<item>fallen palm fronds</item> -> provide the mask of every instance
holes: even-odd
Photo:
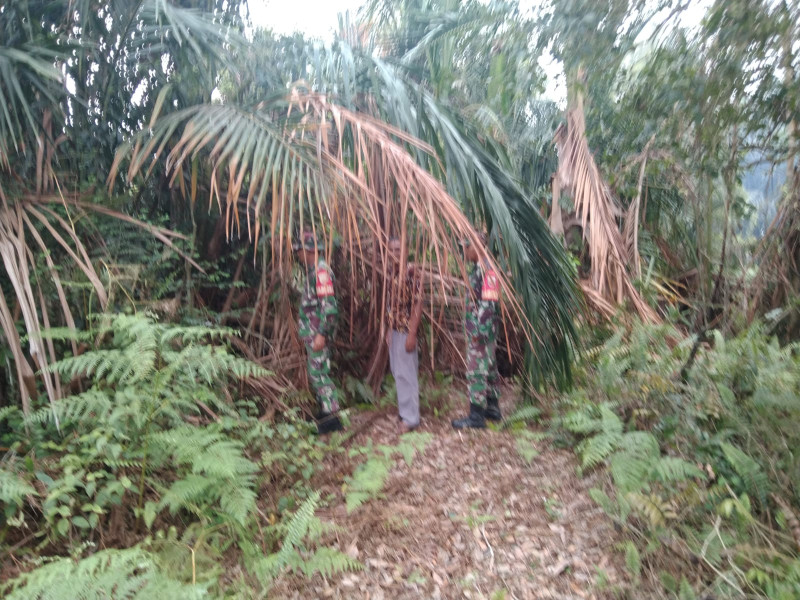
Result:
[[[659,319],[655,312],[644,300],[634,286],[627,267],[631,259],[626,243],[617,223],[617,215],[621,213],[608,186],[603,180],[588,146],[585,130],[585,118],[580,94],[577,101],[567,112],[566,123],[561,125],[555,133],[555,142],[558,150],[559,162],[553,185],[553,202],[557,203],[561,190],[566,190],[571,194],[577,214],[580,218],[584,238],[587,242],[591,260],[590,277],[591,286],[606,303],[618,305],[628,300],[642,319],[656,323]],[[635,233],[629,234],[630,244],[635,252]],[[636,219],[636,210],[629,218]],[[645,166],[643,161],[640,180]],[[636,257],[634,264],[639,263]]]

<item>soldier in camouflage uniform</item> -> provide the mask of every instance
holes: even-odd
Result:
[[[476,248],[463,241],[465,258],[471,262],[469,277],[469,289],[466,296],[465,311],[465,332],[467,340],[467,370],[466,374],[470,403],[470,413],[466,417],[452,421],[453,428],[485,428],[485,419],[500,421],[502,417],[499,407],[498,394],[500,382],[496,359],[496,352],[498,321],[499,283],[496,273],[486,264],[482,264]],[[485,235],[480,237],[485,244]]]
[[[341,430],[342,426],[337,413],[339,409],[336,388],[330,376],[330,353],[328,340],[333,333],[338,315],[338,307],[334,292],[332,271],[323,259],[316,260],[317,251],[325,249],[312,232],[304,232],[301,240],[297,240],[293,246],[301,263],[306,267],[306,271],[299,310],[299,333],[306,347],[307,355],[308,377],[321,411],[316,423],[320,434]]]

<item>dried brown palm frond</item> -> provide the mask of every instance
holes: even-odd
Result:
[[[371,290],[368,307],[356,306],[355,293],[344,311],[366,310],[365,321],[373,344],[380,341],[380,326],[385,316],[385,280],[388,274],[388,242],[391,235],[400,237],[408,251],[415,254],[422,270],[430,272],[442,297],[453,297],[445,282],[453,271],[465,280],[467,268],[457,243],[465,238],[478,247],[482,258],[498,272],[504,298],[503,313],[526,323],[526,316],[508,279],[480,241],[477,232],[439,180],[415,161],[414,152],[434,156],[433,148],[402,131],[368,115],[343,108],[322,95],[307,92],[302,86],[296,86],[288,97],[276,97],[249,109],[225,105],[199,106],[165,116],[119,151],[108,181],[112,182],[123,159],[128,158],[128,178],[149,170],[157,161],[165,159],[174,179],[189,160],[206,150],[211,164],[209,205],[216,203],[225,218],[228,234],[246,234],[256,247],[262,234],[269,235],[271,271],[288,274],[292,233],[310,227],[326,240],[325,251],[329,259],[332,251],[331,237],[335,235],[341,243],[343,264],[354,290]],[[438,322],[432,301],[424,308],[431,323]],[[286,276],[282,276],[280,292],[287,291]],[[252,314],[255,320],[263,305],[258,303]],[[247,331],[252,335],[254,319]],[[378,343],[376,358],[382,349]]]
[[[176,237],[172,232],[147,225],[120,213],[91,203],[64,190],[80,188],[83,182],[73,182],[61,188],[71,175],[57,170],[59,152],[63,167],[91,147],[102,166],[104,141],[116,139],[117,129],[124,130],[126,119],[133,121],[129,100],[134,89],[127,84],[135,74],[126,65],[130,57],[158,60],[166,51],[176,61],[185,53],[194,63],[208,65],[212,58],[227,63],[231,48],[244,42],[227,26],[235,6],[208,16],[163,0],[113,1],[104,6],[114,19],[98,19],[98,5],[90,0],[74,0],[62,3],[40,2],[5,4],[0,8],[0,206],[0,272],[7,276],[0,291],[0,336],[11,348],[19,381],[22,405],[27,413],[38,386],[33,372],[40,370],[48,398],[53,402],[60,394],[60,382],[46,367],[55,358],[52,340],[42,338],[43,329],[56,325],[76,326],[58,270],[62,267],[86,276],[101,308],[107,303],[107,292],[73,224],[86,212],[98,212],[141,226],[169,246]],[[102,68],[70,93],[65,86],[71,72],[76,80],[86,60],[92,61],[97,48],[110,45],[117,48]],[[22,314],[30,352],[24,350],[14,323]],[[60,146],[68,136],[72,138],[72,155],[65,155]],[[118,127],[106,128],[106,135],[95,126],[99,123],[115,123]],[[55,287],[55,303],[45,296],[46,291]],[[63,265],[57,264],[59,256],[65,257]]]
[[[72,224],[87,212],[97,212],[141,227],[174,250],[173,239],[183,236],[162,228],[156,227],[102,206],[86,202],[77,194],[55,194],[17,193],[10,198],[0,186],[0,258],[14,293],[13,299],[24,321],[29,348],[26,353],[14,324],[15,320],[7,298],[0,289],[0,326],[13,355],[18,378],[23,410],[28,415],[32,399],[38,394],[34,372],[39,371],[50,403],[55,402],[61,395],[61,383],[56,375],[48,370],[49,365],[57,359],[52,341],[43,335],[43,331],[50,328],[49,303],[45,301],[42,282],[36,274],[36,257],[44,257],[47,273],[55,289],[60,321],[74,331],[75,321],[59,273],[59,269],[53,260],[54,252],[66,254],[71,265],[89,281],[101,309],[105,308],[108,298],[104,284],[96,270],[83,243]],[[42,189],[58,188],[55,178],[48,181],[40,179],[35,187]],[[44,177],[53,171],[44,167],[36,170]],[[66,211],[66,218],[59,213],[56,208]],[[73,353],[77,353],[78,349],[73,341],[72,346]]]
[[[4,335],[13,355],[17,371],[23,411],[27,416],[31,407],[31,398],[35,398],[37,387],[33,376],[34,368],[40,371],[51,404],[61,395],[60,381],[47,367],[57,359],[52,342],[43,338],[42,329],[50,326],[47,308],[40,282],[34,277],[36,256],[40,250],[45,259],[48,273],[55,287],[65,323],[74,330],[75,324],[61,281],[46,244],[34,223],[42,225],[61,249],[69,256],[92,284],[103,307],[107,298],[101,282],[94,269],[83,246],[70,226],[43,202],[27,202],[22,198],[15,198],[12,203],[0,187],[0,257],[13,290],[17,306],[23,317],[29,345],[29,353],[24,352],[7,300],[3,296],[0,308]],[[36,244],[29,247],[28,238]],[[33,368],[28,360],[28,354],[33,362]]]
[[[649,150],[656,136],[653,136],[648,142],[642,152],[634,159],[634,163],[640,163],[637,191],[637,195],[628,208],[625,216],[623,237],[627,254],[628,264],[631,264],[633,273],[637,278],[641,278],[642,273],[638,242],[638,236],[640,215],[644,188],[644,180],[648,157]]]
[[[588,146],[585,129],[585,119],[581,97],[578,93],[577,101],[568,109],[566,123],[561,125],[554,136],[558,151],[559,161],[554,183],[554,203],[562,190],[567,190],[572,196],[576,213],[580,217],[584,238],[587,242],[591,261],[590,280],[592,288],[608,303],[618,305],[628,300],[643,319],[654,322],[659,320],[657,314],[644,300],[634,286],[627,268],[630,258],[625,241],[617,223],[617,215],[621,213],[608,186],[601,176]]]

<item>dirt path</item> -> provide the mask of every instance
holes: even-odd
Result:
[[[272,592],[276,598],[354,598],[369,599],[454,598],[581,599],[610,597],[609,589],[624,577],[612,524],[588,496],[587,490],[598,483],[591,478],[580,479],[575,475],[576,462],[571,452],[557,449],[547,440],[533,443],[539,453],[529,465],[516,449],[517,438],[509,431],[454,431],[449,424],[449,416],[424,415],[421,429],[434,435],[422,455],[418,455],[410,467],[401,457],[395,461],[380,499],[371,500],[348,515],[340,486],[332,485],[322,493],[336,493],[339,502],[320,510],[318,515],[345,528],[336,545],[362,563],[365,570],[322,579],[283,578]],[[354,416],[352,427],[364,426],[349,445],[397,444],[396,416],[365,413]]]

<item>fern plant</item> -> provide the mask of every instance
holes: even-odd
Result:
[[[399,442],[396,446],[381,445],[374,449],[370,446],[353,450],[350,455],[359,453],[368,455],[368,459],[355,470],[353,476],[346,480],[346,503],[348,512],[352,512],[369,500],[379,496],[384,486],[393,462],[393,456],[398,453],[403,457],[407,464],[411,465],[416,454],[423,452],[432,437],[429,433],[412,432],[402,435]]]
[[[308,437],[307,428],[289,414],[278,424],[261,422],[252,401],[230,402],[224,389],[237,378],[267,374],[259,367],[228,354],[224,341],[228,332],[206,328],[163,325],[147,314],[100,317],[93,331],[80,334],[53,330],[52,337],[100,341],[98,349],[56,363],[53,368],[63,375],[87,377],[86,390],[61,401],[52,412],[47,406],[34,411],[26,422],[34,436],[14,441],[15,450],[35,449],[23,462],[12,453],[0,464],[0,493],[11,527],[39,527],[53,541],[74,549],[79,542],[112,532],[113,516],[131,512],[156,538],[146,546],[94,554],[82,559],[51,559],[8,584],[3,592],[15,598],[59,598],[59,582],[92,580],[78,597],[148,598],[153,597],[195,597],[226,592],[215,577],[221,570],[221,553],[233,543],[240,547],[247,576],[243,587],[254,594],[252,574],[259,575],[265,586],[283,571],[325,575],[361,567],[355,560],[322,543],[322,537],[336,530],[313,516],[320,496],[312,493],[290,520],[254,522],[260,514],[255,502],[264,483],[277,484],[290,498],[308,495],[302,483],[307,482],[325,452],[321,441]],[[380,456],[401,453],[410,461],[427,438],[414,433],[390,450],[376,449]],[[61,434],[51,426],[57,416],[61,425]],[[269,555],[269,540],[281,547]],[[17,412],[4,411],[2,416],[14,419]]]
[[[42,506],[51,535],[69,537],[103,525],[114,505],[135,504],[134,512],[150,527],[161,512],[187,512],[206,522],[226,522],[241,527],[255,510],[257,465],[247,455],[243,442],[230,436],[220,418],[236,416],[235,407],[226,400],[223,388],[234,379],[268,375],[261,367],[228,353],[224,341],[231,331],[195,326],[188,327],[158,323],[152,314],[101,316],[92,319],[97,326],[88,332],[50,331],[51,338],[71,338],[87,341],[102,340],[98,348],[54,363],[51,368],[65,378],[87,377],[90,385],[85,391],[33,412],[27,422],[28,428],[44,430],[58,418],[65,437],[46,442],[49,449],[58,452],[54,478],[43,472],[38,476],[47,490]],[[208,424],[199,421],[210,413],[217,418]]]
[[[284,571],[299,572],[309,578],[317,573],[327,576],[342,572],[362,569],[361,564],[346,554],[328,546],[314,547],[323,535],[334,532],[337,528],[318,519],[314,514],[319,504],[320,493],[315,491],[299,508],[287,523],[273,526],[272,531],[282,539],[281,548],[276,552],[255,560],[252,568],[264,584],[268,584]]]
[[[577,438],[576,448],[583,469],[606,467],[613,483],[608,490],[594,488],[589,492],[594,501],[626,529],[630,537],[623,546],[631,573],[636,577],[636,564],[661,552],[665,541],[680,540],[683,551],[709,568],[695,580],[662,572],[662,582],[673,597],[692,598],[700,588],[721,598],[745,597],[799,598],[797,546],[780,504],[800,506],[800,495],[793,474],[800,470],[800,344],[783,345],[767,335],[764,324],[757,323],[730,339],[717,330],[709,333],[710,343],[701,347],[687,376],[682,375],[694,338],[683,338],[668,326],[634,325],[631,330],[621,329],[587,358],[595,364],[585,364],[581,387],[562,400],[570,409],[560,423]]]
[[[112,598],[122,600],[156,600],[166,598],[181,600],[193,600],[207,597],[207,585],[187,584],[172,578],[160,568],[156,556],[139,547],[120,550],[103,550],[77,561],[72,558],[58,558],[46,561],[40,566],[0,586],[0,591],[6,600],[91,600],[99,598]]]
[[[38,496],[38,493],[18,467],[13,456],[6,460],[0,461],[0,503],[3,507],[3,520],[7,522],[17,517],[20,509],[27,504],[28,498]]]
[[[599,490],[593,491],[593,497],[606,511],[625,520],[632,509],[642,515],[651,527],[662,527],[667,519],[675,517],[674,501],[679,498],[676,485],[694,480],[705,480],[706,474],[691,463],[675,456],[662,456],[658,441],[651,433],[639,431],[624,432],[624,425],[607,403],[596,407],[590,407],[570,413],[565,420],[565,425],[573,432],[588,435],[576,448],[581,458],[583,468],[591,468],[606,461],[617,492],[617,503]],[[662,495],[656,488],[667,495]]]
[[[217,423],[202,428],[186,425],[149,435],[148,441],[153,445],[153,453],[161,464],[170,459],[179,470],[186,468],[189,472],[164,490],[160,501],[146,504],[144,512],[146,525],[150,526],[157,513],[166,508],[173,514],[181,510],[189,510],[201,518],[209,517],[208,506],[218,504],[221,514],[243,526],[256,505],[255,476],[258,466],[245,456],[245,446],[239,441],[228,438]]]

